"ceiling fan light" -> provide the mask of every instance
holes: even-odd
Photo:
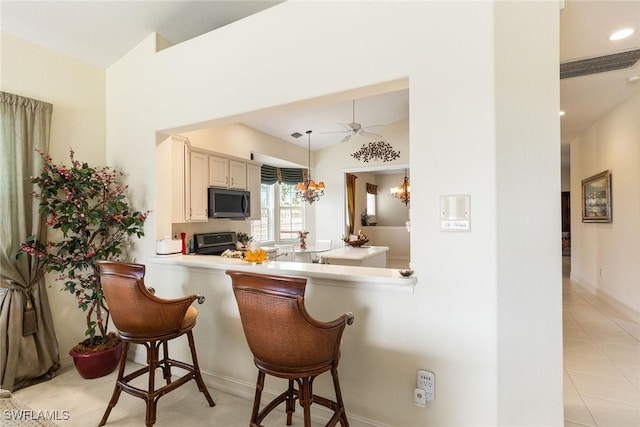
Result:
[[[624,39],[630,36],[634,33],[634,29],[632,28],[626,28],[614,32],[609,36],[609,40],[612,41],[616,41]]]

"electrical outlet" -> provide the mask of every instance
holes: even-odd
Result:
[[[417,388],[424,390],[425,394],[425,398],[427,402],[434,401],[435,397],[435,375],[433,372],[425,370],[418,370],[417,377]]]
[[[419,407],[425,407],[426,405],[426,398],[424,390],[417,388],[414,391],[414,404]]]

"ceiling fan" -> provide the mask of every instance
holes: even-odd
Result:
[[[355,122],[355,98],[352,102],[352,108],[353,114],[351,123],[343,123],[339,122],[338,124],[342,126],[346,130],[339,131],[323,132],[319,132],[320,134],[341,133],[346,133],[346,136],[340,142],[345,142],[355,135],[359,135],[372,138],[382,138],[382,135],[370,132],[369,133],[366,129],[378,127],[384,127],[384,125],[372,125],[364,127],[359,123]]]

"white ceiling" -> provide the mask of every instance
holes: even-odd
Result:
[[[174,43],[180,43],[283,2],[262,0],[256,1],[243,0],[227,1],[96,1],[91,0],[61,1],[32,1],[24,0],[14,1],[0,0],[0,29],[97,67],[107,68],[153,32],[157,32]]]
[[[281,1],[73,1],[0,1],[0,29],[98,67],[107,68],[151,33],[157,32],[174,43],[179,43],[275,5]],[[560,16],[561,29],[560,62],[640,48],[640,1],[578,0],[566,0]],[[562,142],[566,143],[587,129],[590,124],[640,89],[640,82],[628,83],[626,77],[640,74],[640,61],[633,68],[560,80],[561,108],[567,114],[561,118]],[[352,121],[352,102],[346,101],[338,104],[323,104],[248,121],[247,125],[306,147],[307,139],[306,135],[296,140],[289,135],[296,131],[303,134],[308,129],[312,129],[312,150],[341,141],[344,134],[321,134],[321,132],[339,131],[343,129],[337,122],[348,123]],[[355,121],[365,126],[390,123],[409,115],[408,89],[356,100]],[[608,35],[613,31],[624,27],[636,28],[634,35],[626,40],[615,42],[608,41]],[[383,128],[372,128],[373,132],[380,133]]]

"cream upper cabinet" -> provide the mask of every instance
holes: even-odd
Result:
[[[250,191],[250,204],[251,214],[249,218],[251,220],[261,220],[261,168],[259,165],[251,164],[246,164],[247,190]]]
[[[208,187],[217,187],[247,190],[251,192],[251,219],[260,219],[260,188],[260,165],[249,160],[245,162],[238,158],[233,159],[220,154],[201,149],[191,147],[188,139],[178,136],[173,136],[166,140],[167,144],[161,149],[165,165],[170,168],[171,174],[161,174],[159,179],[162,187],[171,189],[170,193],[165,190],[166,199],[165,203],[168,209],[170,204],[172,223],[204,222],[209,221],[208,212]],[[163,181],[166,175],[166,182]]]
[[[171,174],[170,178],[171,196],[171,223],[181,223],[203,221],[208,221],[207,206],[208,170],[208,155],[200,152],[191,151],[187,139],[175,136],[171,140]]]
[[[237,189],[247,189],[246,173],[247,175],[246,163],[212,155],[209,155],[209,178],[208,185],[210,186]]]
[[[235,161],[230,159],[229,164],[229,174],[230,178],[229,183],[229,188],[238,189],[247,189],[247,163]]]
[[[184,223],[188,214],[185,180],[188,163],[189,150],[185,140],[178,137],[171,137],[171,177],[170,181],[171,191],[171,222],[176,223]],[[163,175],[158,178],[161,179]]]
[[[209,170],[208,185],[216,187],[229,187],[229,159],[224,158],[211,155],[208,156]]]
[[[188,221],[208,221],[208,216],[207,212],[208,204],[208,200],[209,156],[203,153],[191,151],[189,158],[190,162],[189,167],[189,179],[187,180],[189,187],[186,193],[189,197],[189,202]]]

